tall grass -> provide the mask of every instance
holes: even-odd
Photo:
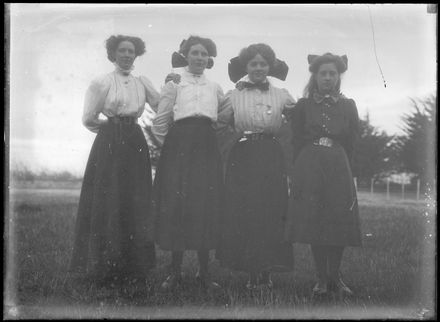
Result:
[[[78,198],[78,194],[47,194],[35,192],[27,195],[17,190],[11,198],[10,209],[9,253],[12,257],[8,264],[7,301],[10,310],[9,315],[37,318],[47,317],[72,318],[85,317],[106,318],[119,317],[145,318],[149,313],[151,317],[210,317],[243,318],[261,317],[318,318],[332,317],[336,318],[368,316],[393,317],[409,316],[420,317],[420,310],[427,309],[426,317],[433,314],[434,249],[435,245],[434,216],[420,203],[394,204],[361,199],[360,207],[363,241],[363,248],[348,248],[344,255],[342,270],[345,280],[357,295],[351,299],[329,299],[323,303],[317,303],[311,300],[311,290],[315,280],[310,251],[308,245],[294,244],[295,270],[291,273],[273,274],[274,288],[272,292],[249,293],[245,288],[246,278],[245,274],[221,268],[216,261],[211,261],[210,268],[214,277],[223,287],[222,291],[214,294],[201,291],[194,280],[197,264],[195,253],[190,251],[184,258],[184,280],[181,290],[168,294],[159,293],[160,282],[166,277],[166,268],[170,255],[157,249],[158,264],[146,281],[131,283],[124,281],[116,285],[101,285],[81,277],[73,279],[66,274],[71,251]]]

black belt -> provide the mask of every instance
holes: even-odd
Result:
[[[115,124],[129,124],[129,125],[133,124],[137,124],[137,119],[136,117],[122,116],[115,116],[113,117],[108,117],[109,121]]]
[[[134,128],[130,126],[138,123],[137,117],[121,116],[115,116],[113,117],[108,117],[109,123],[114,124],[113,131],[113,139],[111,143],[109,143],[109,150],[111,155],[115,149],[114,145],[125,144],[125,138],[131,134],[126,132],[132,132]]]
[[[177,120],[175,123],[176,124],[185,125],[183,124],[190,125],[210,125],[212,124],[212,120],[210,118],[203,116],[190,116],[192,117],[188,117]]]
[[[239,142],[250,140],[252,141],[268,139],[274,139],[274,138],[273,134],[256,132],[258,133],[246,133],[240,138]]]
[[[333,139],[326,137],[323,137],[313,140],[313,144],[316,145],[328,147],[333,147],[336,143]]]

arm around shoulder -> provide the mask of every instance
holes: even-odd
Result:
[[[153,121],[152,131],[158,144],[162,145],[168,132],[169,127],[173,121],[173,115],[174,117],[173,108],[176,100],[177,92],[177,85],[170,81],[163,88],[161,92],[156,115]]]

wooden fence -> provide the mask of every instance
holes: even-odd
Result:
[[[354,179],[354,183],[357,191],[368,192],[372,195],[375,194],[384,194],[386,197],[386,199],[395,198],[419,200],[425,199],[425,193],[429,193],[423,187],[420,179],[414,181],[410,183],[398,183],[392,182],[389,178],[384,181],[375,180],[373,178],[368,181],[364,180],[359,183],[356,177]]]

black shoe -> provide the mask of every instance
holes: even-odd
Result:
[[[339,295],[352,296],[354,295],[353,291],[345,284],[341,278],[339,278],[336,280],[331,282],[331,289],[335,292],[339,294]]]
[[[328,291],[328,287],[327,282],[323,281],[318,281],[315,285],[312,291],[312,297],[317,297],[325,295]]]
[[[161,285],[160,290],[161,288],[161,291],[165,292],[173,290],[182,283],[182,276],[180,272],[174,272],[170,274]]]
[[[198,271],[196,274],[196,280],[199,285],[202,289],[209,290],[220,290],[221,288],[221,286],[217,283],[213,281],[209,278],[209,274]]]

